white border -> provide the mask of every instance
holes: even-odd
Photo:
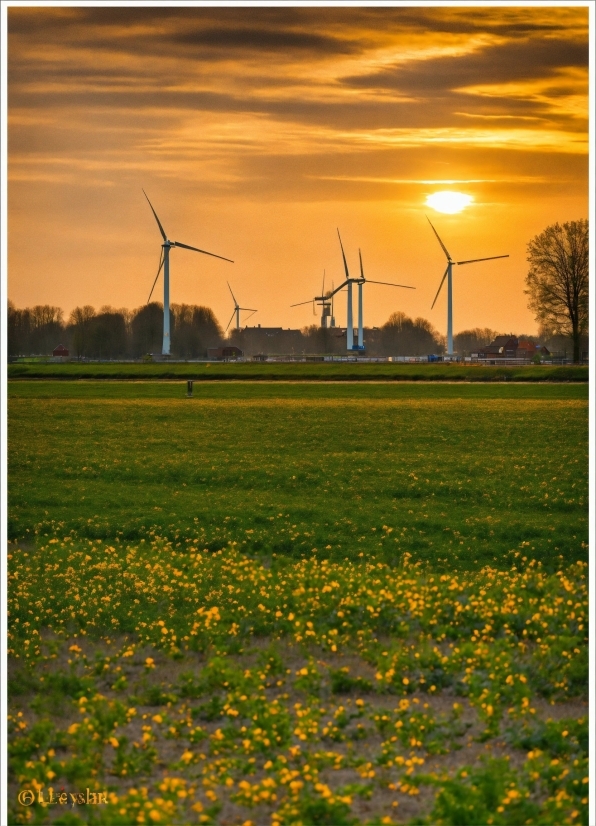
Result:
[[[589,521],[590,565],[589,574],[590,596],[589,618],[591,630],[596,622],[596,575],[593,562],[593,550],[596,545],[596,367],[595,363],[596,349],[596,303],[594,269],[596,246],[594,238],[595,219],[594,194],[596,185],[594,131],[596,60],[594,34],[596,9],[593,0],[576,0],[570,3],[563,0],[506,0],[487,2],[476,0],[454,2],[447,0],[378,0],[371,2],[363,0],[269,0],[180,0],[170,3],[160,0],[56,0],[46,3],[35,0],[0,0],[0,182],[0,415],[0,703],[0,824],[7,824],[7,692],[6,688],[7,644],[7,603],[6,599],[7,569],[7,342],[6,322],[8,261],[7,256],[7,172],[7,11],[9,7],[92,7],[181,8],[204,7],[218,8],[263,7],[330,7],[334,8],[409,7],[587,7],[589,12],[590,87],[589,94],[589,203],[590,239],[590,292],[589,411]],[[596,826],[596,801],[592,792],[596,778],[594,767],[596,752],[594,720],[590,713],[589,766],[590,786],[589,825]],[[589,708],[593,710],[596,700],[596,657],[592,635],[589,637]]]

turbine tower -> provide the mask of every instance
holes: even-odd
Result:
[[[448,278],[447,289],[447,355],[453,355],[453,325],[452,312],[453,308],[452,293],[452,269],[453,265],[463,265],[472,263],[509,257],[509,255],[503,255],[477,259],[473,259],[461,261],[453,261],[448,251],[439,236],[435,228],[427,217],[427,219],[437,239],[447,258],[447,267],[441,281],[436,295],[430,310],[433,309],[446,277]]]
[[[229,322],[225,331],[226,333],[235,315],[236,315],[236,330],[239,331],[240,329],[240,311],[248,311],[252,315],[258,311],[248,308],[241,308],[236,300],[234,295],[228,282],[227,282],[235,307]],[[247,319],[250,317],[248,315]]]
[[[159,266],[147,303],[149,302],[163,265],[164,273],[164,314],[163,333],[162,356],[170,356],[170,316],[169,309],[170,305],[169,296],[169,257],[170,249],[174,247],[179,247],[194,251],[234,263],[232,260],[179,242],[169,240],[147,195],[144,190],[142,190],[154,215],[163,239],[162,250]]]

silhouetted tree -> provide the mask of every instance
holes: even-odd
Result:
[[[219,346],[223,338],[223,332],[213,312],[210,308],[195,305],[173,304],[171,308],[171,324],[172,350],[175,355],[185,358],[191,358],[206,357],[208,348]]]
[[[132,343],[132,355],[137,358],[149,353],[161,353],[163,340],[163,305],[157,302],[152,302],[133,311],[130,324]],[[170,324],[172,328],[172,315],[170,311]]]
[[[427,355],[433,353],[442,353],[445,348],[441,337],[429,321],[422,318],[412,319],[402,312],[394,312],[380,331],[383,350],[386,355],[405,356],[412,356]]]
[[[496,338],[499,333],[488,328],[475,328],[462,331],[454,336],[454,348],[457,353],[464,356],[468,356],[479,348],[489,344]]]
[[[9,317],[9,328],[12,328],[10,348],[15,348],[19,351],[11,354],[29,354],[51,355],[53,349],[61,343],[65,333],[65,328],[63,322],[63,314],[60,308],[49,305],[37,305],[32,308],[17,310],[13,307]]]
[[[95,309],[91,305],[86,305],[82,307],[77,307],[71,312],[69,320],[71,339],[71,345],[75,355],[80,358],[89,355],[88,351],[89,339],[89,329],[91,320],[95,317],[96,313]]]
[[[526,281],[529,308],[535,313],[536,320],[543,325],[548,325],[554,333],[570,336],[573,343],[573,360],[577,363],[580,359],[581,337],[588,331],[589,252],[588,221],[583,219],[566,223],[561,226],[557,223],[548,227],[529,242],[527,259],[530,265]]]
[[[21,310],[16,308],[12,301],[8,301],[7,316],[7,341],[8,355],[13,356],[28,354],[29,350],[30,318],[30,314],[28,310]]]
[[[112,359],[126,357],[128,349],[127,320],[125,313],[108,306],[103,306],[98,314],[93,316],[88,323],[87,339],[89,354],[93,357],[101,359]]]

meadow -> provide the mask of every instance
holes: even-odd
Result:
[[[390,363],[322,362],[318,361],[288,363],[240,362],[173,362],[133,363],[129,362],[97,363],[72,361],[64,363],[17,363],[8,365],[8,378],[13,379],[116,379],[127,380],[172,379],[264,381],[295,380],[300,381],[439,381],[494,382],[510,381],[555,382],[588,382],[588,369],[587,365],[489,366],[474,364],[440,363]]]
[[[455,824],[587,823],[587,385],[576,384],[509,385],[202,383],[189,400],[182,382],[35,382],[9,384],[10,811],[14,823]],[[102,804],[44,805],[50,790],[107,794]],[[22,788],[39,795],[30,807],[16,801]]]

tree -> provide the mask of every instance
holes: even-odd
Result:
[[[132,346],[133,356],[137,358],[147,353],[161,353],[163,336],[163,305],[157,302],[152,302],[133,311],[131,323]],[[170,310],[170,326],[172,326],[172,314]]]
[[[127,311],[121,311],[108,306],[103,306],[98,314],[89,321],[88,336],[88,349],[93,357],[101,359],[115,359],[124,357],[127,353],[128,348]]]
[[[548,326],[553,332],[571,337],[573,344],[573,361],[579,363],[581,338],[588,330],[588,299],[589,277],[588,234],[588,221],[583,219],[566,223],[561,226],[557,223],[548,227],[529,242],[527,249],[530,268],[526,278],[526,293],[529,297],[528,307],[534,312],[536,320],[544,327]]]
[[[89,342],[89,328],[91,320],[95,317],[96,313],[94,308],[88,304],[82,307],[77,307],[70,313],[69,323],[73,329],[73,343],[76,354],[78,358],[86,356]]]
[[[179,304],[171,304],[170,308],[172,321],[171,326],[172,348],[176,355],[186,358],[206,357],[209,347],[218,347],[222,341],[223,333],[213,311],[209,308],[195,305]]]
[[[402,312],[393,312],[381,330],[382,345],[385,353],[396,356],[421,356],[444,351],[444,345],[439,334],[428,320],[419,317],[413,320]]]
[[[481,347],[488,345],[496,338],[499,333],[489,328],[475,328],[466,330],[460,332],[454,336],[454,348],[457,353],[464,356],[468,356],[473,352],[477,351]]]

